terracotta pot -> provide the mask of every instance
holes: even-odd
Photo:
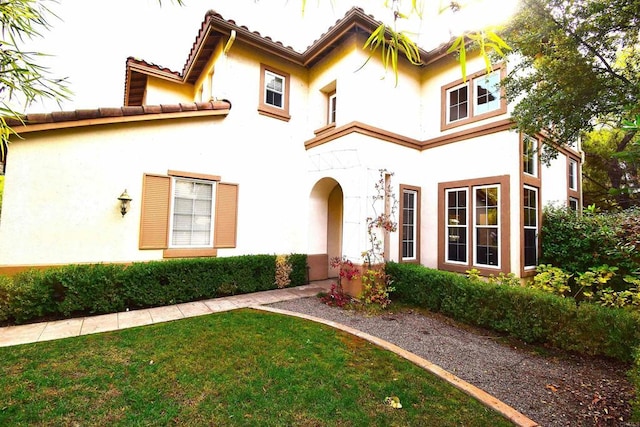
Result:
[[[362,281],[362,273],[369,269],[378,271],[380,270],[384,271],[385,266],[384,262],[379,264],[374,264],[369,267],[366,265],[357,264],[353,266],[358,269],[359,273],[357,277],[353,279],[349,279],[343,278],[341,282],[344,292],[353,297],[358,298],[362,292],[363,288]]]

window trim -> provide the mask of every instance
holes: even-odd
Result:
[[[327,114],[327,125],[335,125],[336,121],[337,111],[337,95],[335,91],[328,95]]]
[[[507,103],[505,95],[504,88],[500,87],[500,108],[479,114],[475,114],[476,95],[474,89],[475,86],[474,81],[494,72],[499,73],[501,82],[506,76],[506,67],[504,63],[494,65],[489,73],[483,70],[468,75],[466,79],[460,79],[445,85],[441,87],[441,131],[461,126],[504,114],[507,112]],[[451,122],[449,119],[449,108],[448,95],[450,91],[463,86],[467,85],[468,97],[468,113],[466,118]]]
[[[540,239],[539,239],[541,220],[540,197],[540,189],[536,187],[528,185],[524,185],[522,191],[522,201],[521,205],[522,209],[521,214],[522,245],[521,243],[522,251],[521,250],[522,267],[522,272],[528,272],[535,271],[540,255]],[[526,266],[525,236],[526,229],[535,229],[536,236],[535,240],[536,250],[536,261],[534,265]],[[524,223],[526,218],[525,211],[525,194],[526,190],[535,192],[536,214],[535,216],[536,222],[535,227],[528,226]]]
[[[471,268],[479,270],[481,275],[495,274],[501,272],[507,274],[511,266],[511,243],[509,238],[510,224],[510,175],[504,175],[490,177],[438,183],[438,269],[443,270],[464,273]],[[467,263],[460,263],[446,261],[445,254],[445,249],[447,233],[445,231],[447,206],[445,197],[447,189],[453,189],[468,188],[467,197],[471,197],[474,187],[489,186],[491,185],[499,185],[499,222],[500,226],[499,255],[500,262],[499,267],[480,265],[475,265],[474,254],[475,238],[472,234],[472,227],[468,227],[467,233]],[[474,213],[472,208],[467,212],[468,217],[467,224],[475,223]],[[469,206],[469,199],[466,204]]]
[[[540,141],[536,138],[532,136],[525,134],[521,134],[521,145],[522,173],[526,176],[535,178],[539,177],[540,166],[539,162],[540,162],[539,152],[540,148]],[[524,159],[527,154],[525,148],[525,143],[527,140],[531,140],[533,144],[531,164],[532,164],[533,172],[526,171],[526,166],[528,162]]]
[[[578,191],[578,161],[568,156],[568,169],[567,173],[568,183],[568,189],[574,191]]]
[[[218,248],[232,248],[236,247],[238,217],[238,184],[221,182],[221,176],[170,170],[165,175],[144,173],[143,176],[141,204],[139,244],[139,250],[163,250],[163,258],[190,257],[216,257]],[[216,186],[214,209],[212,215],[215,221],[212,225],[213,241],[211,245],[206,247],[170,247],[169,243],[173,198],[173,186],[174,177],[198,180],[214,181]]]
[[[398,258],[400,263],[420,263],[420,248],[421,204],[421,187],[407,185],[401,184],[399,192],[402,196],[399,202],[400,223],[399,226],[399,253]],[[405,193],[413,193],[415,198],[414,209],[414,230],[413,241],[414,257],[403,257],[404,239],[403,231],[404,229],[404,218],[403,214],[404,210],[404,197]]]
[[[474,268],[482,268],[501,269],[501,253],[500,249],[502,232],[501,227],[501,213],[500,211],[502,195],[500,189],[500,184],[485,184],[483,185],[474,185],[470,187],[472,195],[472,210],[471,214],[472,220],[472,235],[473,239],[472,252],[473,257],[471,263]],[[496,187],[498,196],[497,204],[498,214],[496,220],[496,224],[478,224],[478,213],[477,196],[477,190],[487,189],[491,189]],[[493,265],[489,264],[482,264],[477,261],[478,253],[478,230],[485,229],[493,229],[497,229],[497,241],[498,243],[497,264]]]
[[[444,252],[444,260],[448,263],[462,265],[468,265],[469,261],[469,221],[470,215],[469,208],[470,210],[469,201],[469,187],[459,187],[457,188],[449,188],[445,189],[444,199],[445,201],[444,219],[445,227],[443,231],[445,236]],[[464,190],[466,203],[465,208],[465,222],[464,226],[457,225],[452,226],[458,228],[463,229],[466,237],[465,250],[465,261],[450,260],[449,256],[449,238],[451,237],[449,233],[449,228],[452,227],[448,220],[449,215],[448,214],[450,207],[448,203],[450,193],[455,192],[460,192]]]
[[[258,110],[259,114],[286,121],[289,121],[291,117],[289,109],[290,91],[290,74],[267,65],[260,63],[260,74],[259,97]],[[266,103],[265,97],[266,95],[266,74],[269,73],[274,74],[284,79],[283,107],[281,108]]]
[[[200,249],[213,247],[214,238],[215,212],[215,205],[217,194],[217,181],[213,180],[207,180],[181,177],[177,176],[171,176],[171,192],[170,215],[169,226],[168,249]],[[210,218],[208,242],[206,244],[198,245],[178,245],[173,243],[174,234],[176,230],[174,228],[176,211],[175,213],[176,192],[178,180],[185,182],[205,184],[206,185],[211,185]]]

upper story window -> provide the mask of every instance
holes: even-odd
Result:
[[[261,64],[260,85],[260,94],[258,110],[260,114],[266,115],[272,117],[287,121],[290,119],[289,110],[290,86],[290,75],[284,72],[268,66]]]
[[[538,160],[537,149],[538,141],[534,138],[525,134],[522,139],[522,151],[523,173],[533,176],[537,176],[537,166]]]
[[[327,124],[334,124],[336,121],[337,101],[337,97],[335,92],[328,96],[328,117]]]
[[[447,85],[442,88],[443,98],[442,102],[441,129],[444,130],[486,118],[506,113],[506,101],[501,91],[500,82],[505,72],[503,67],[499,66],[489,73],[484,71],[469,75],[465,81],[460,80]]]
[[[285,79],[284,77],[267,70],[265,73],[265,90],[264,103],[281,109],[284,108],[285,83]]]
[[[573,159],[569,159],[568,173],[569,189],[572,190],[577,191],[578,189],[578,179],[577,175],[578,171],[578,165],[577,161]]]

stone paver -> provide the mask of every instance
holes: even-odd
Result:
[[[1,328],[0,337],[0,346],[8,346],[28,343],[37,342],[48,323],[36,323],[34,324],[20,325]]]
[[[123,329],[132,327],[148,325],[153,323],[153,320],[150,314],[148,309],[142,309],[118,313],[118,325],[119,329]]]
[[[95,333],[113,331],[118,329],[118,312],[109,314],[87,317],[84,320],[80,333],[81,335],[85,335]]]
[[[182,303],[177,305],[178,309],[183,313],[184,317],[190,317],[208,314],[212,314],[212,310],[202,301],[198,301],[196,302]]]
[[[72,337],[80,335],[80,333],[84,319],[82,318],[73,318],[75,319],[70,319],[48,322],[41,335],[40,336],[38,341],[44,341]]]
[[[165,322],[167,321],[176,320],[184,318],[184,315],[176,305],[167,306],[152,308],[148,310],[151,316],[153,323]]]

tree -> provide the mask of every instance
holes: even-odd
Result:
[[[583,140],[583,149],[585,153],[585,163],[583,169],[583,193],[585,205],[595,205],[604,210],[610,211],[618,209],[620,200],[624,200],[626,205],[640,205],[640,195],[638,185],[638,175],[640,171],[640,145],[632,143],[621,153],[616,153],[618,142],[624,138],[625,129],[600,129],[585,133]],[[612,181],[620,178],[619,182]],[[619,171],[625,172],[620,175]]]
[[[14,132],[7,125],[5,119],[9,117],[20,117],[10,104],[18,98],[25,107],[38,98],[62,99],[68,97],[69,91],[63,79],[51,78],[47,70],[36,62],[43,54],[21,50],[20,44],[27,39],[41,36],[41,31],[48,29],[50,25],[48,19],[52,14],[46,5],[46,1],[21,0],[0,1],[0,22],[2,26],[2,36],[0,52],[0,161],[4,161],[10,135]]]
[[[524,133],[535,134],[542,130],[546,132],[548,143],[543,157],[547,159],[555,155],[554,145],[571,145],[586,133],[595,129],[622,129],[622,132],[610,132],[608,144],[612,147],[611,155],[606,158],[607,185],[611,186],[616,203],[624,209],[632,202],[630,189],[637,188],[637,173],[630,173],[625,162],[637,152],[637,128],[623,129],[622,123],[640,113],[640,0],[522,0],[520,9],[503,34],[512,48],[511,56],[516,65],[504,83],[509,101],[518,101],[512,114],[517,126]]]

